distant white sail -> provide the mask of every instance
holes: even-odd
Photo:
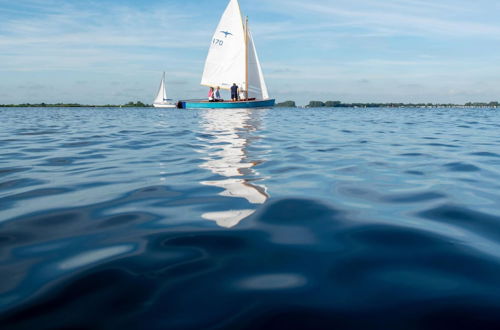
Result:
[[[207,86],[218,87],[229,89],[234,82],[240,86],[245,83],[245,38],[244,27],[238,0],[231,0],[225,11],[213,36],[206,62],[201,84]]]
[[[269,99],[269,96],[266,84],[264,78],[260,63],[255,46],[251,32],[248,30],[249,39],[248,42],[248,85],[249,83],[248,92],[249,98],[254,98],[258,99],[263,100]]]
[[[160,104],[166,101],[167,99],[167,97],[165,85],[165,75],[164,73],[160,85],[157,96],[154,101],[155,104]]]
[[[168,99],[166,90],[165,77],[165,73],[163,73],[162,79],[160,85],[157,95],[152,105],[156,108],[176,108],[177,106],[175,102],[170,99]]]

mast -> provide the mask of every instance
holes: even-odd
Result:
[[[248,101],[249,96],[248,75],[249,77],[248,69],[249,65],[248,46],[248,16],[246,17],[245,26],[245,74],[245,90],[246,88],[245,95],[245,96]]]

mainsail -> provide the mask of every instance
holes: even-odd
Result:
[[[167,99],[167,97],[165,85],[165,73],[163,73],[163,75],[158,93],[156,98],[154,101],[155,104],[159,104],[165,102]]]
[[[228,89],[235,83],[243,90],[248,90],[248,98],[268,99],[269,97],[252,36],[248,28],[246,28],[242,18],[240,7],[237,0],[231,0],[225,11],[214,34],[207,58],[201,84],[206,86],[217,87]],[[246,87],[248,78],[248,88]]]

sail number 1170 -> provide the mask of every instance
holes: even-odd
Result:
[[[212,44],[213,42],[213,45],[219,46],[223,46],[224,42],[223,40],[218,39],[214,38]]]

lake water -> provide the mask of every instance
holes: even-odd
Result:
[[[201,111],[140,109],[0,109],[0,329],[100,328],[104,329],[311,328],[413,329],[500,328],[500,109],[298,109]]]

